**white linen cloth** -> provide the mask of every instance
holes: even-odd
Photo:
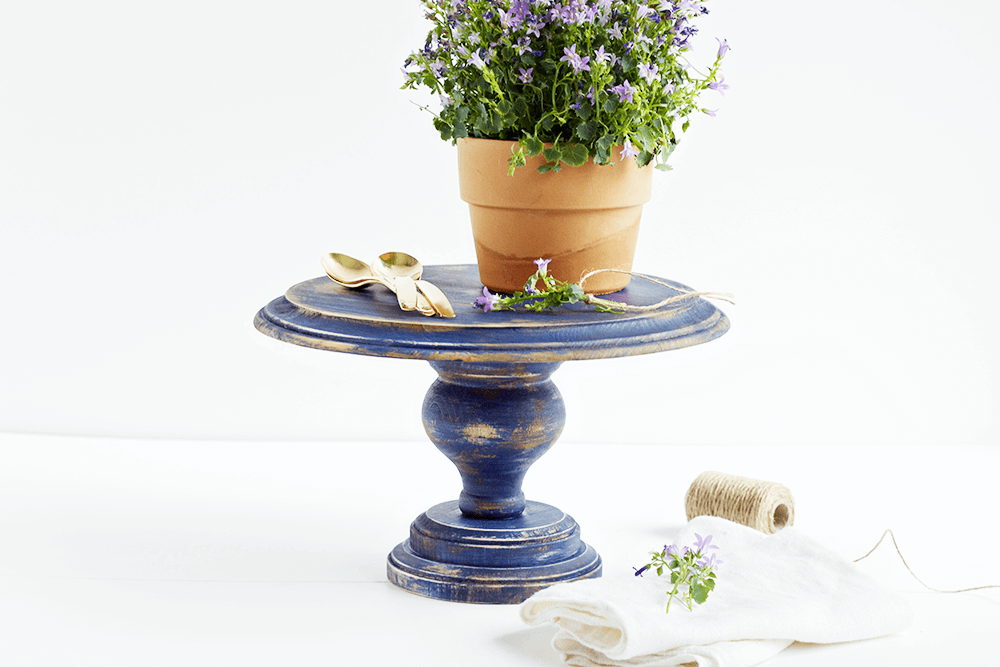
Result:
[[[669,667],[691,664],[701,667],[749,667],[769,659],[795,641],[814,643],[832,643],[867,639],[891,634],[906,628],[913,618],[909,605],[844,560],[789,526],[772,536],[718,517],[695,517],[678,535],[674,544],[694,548],[695,534],[712,535],[720,565],[714,568],[717,585],[703,605],[695,605],[692,611],[674,599],[669,614],[665,613],[669,576],[657,577],[654,569],[637,578],[632,572],[554,585],[531,596],[520,608],[522,619],[531,626],[551,622],[560,628],[552,643],[569,664],[584,667]]]

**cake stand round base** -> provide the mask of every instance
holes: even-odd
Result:
[[[410,538],[397,546],[388,556],[387,573],[390,582],[412,593],[442,600],[487,604],[516,604],[522,602],[535,592],[556,583],[601,576],[601,559],[594,549],[582,542],[578,525],[572,518],[556,508],[528,500],[525,510],[518,517],[503,519],[477,519],[463,515],[456,500],[437,505],[419,516],[411,525]]]

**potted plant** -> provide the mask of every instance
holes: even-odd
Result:
[[[549,257],[558,279],[576,282],[584,271],[600,268],[631,269],[642,205],[651,197],[651,168],[668,169],[667,161],[694,112],[715,114],[699,105],[698,96],[708,88],[722,92],[728,87],[718,72],[729,45],[722,39],[707,71],[700,73],[687,58],[697,19],[709,12],[698,0],[421,0],[433,25],[422,48],[406,59],[404,88],[425,88],[439,97],[441,107],[432,120],[443,139],[458,143],[460,194],[469,202],[481,279],[491,290],[509,293],[521,288],[534,271],[533,259]],[[628,283],[628,274],[605,273],[587,288],[597,294],[617,291]]]

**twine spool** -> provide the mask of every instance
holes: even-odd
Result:
[[[704,515],[721,517],[770,534],[794,523],[794,501],[788,488],[780,484],[768,482],[711,471],[700,474],[692,483],[686,495],[685,506],[688,520]]]

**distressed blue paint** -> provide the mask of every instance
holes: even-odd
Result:
[[[440,375],[425,396],[422,415],[425,429],[432,442],[456,465],[464,483],[458,503],[463,513],[473,518],[511,518],[520,514],[526,503],[521,484],[528,467],[552,446],[565,424],[565,409],[560,393],[549,378],[560,363],[514,365],[457,361],[453,362],[430,362]]]
[[[471,603],[508,604],[520,603],[535,592],[556,583],[600,576],[602,563],[595,550],[580,540],[578,526],[572,518],[551,506],[529,501],[521,515],[512,519],[476,519],[468,517],[459,510],[457,501],[436,505],[416,519],[411,527],[411,537],[393,549],[388,558],[387,573],[390,582],[411,592],[429,597]]]
[[[706,342],[724,334],[730,323],[724,314],[704,299],[686,300],[656,311],[609,314],[578,306],[540,314],[513,312],[484,313],[469,306],[481,292],[475,265],[426,267],[425,278],[441,287],[456,308],[456,319],[431,318],[399,310],[395,297],[386,290],[348,291],[324,277],[297,284],[258,312],[254,325],[265,334],[287,342],[325,350],[430,361],[439,376],[426,394],[421,417],[430,440],[456,465],[464,485],[458,500],[437,505],[419,516],[410,527],[410,537],[389,554],[386,573],[391,582],[413,593],[446,600],[482,603],[518,603],[540,589],[558,582],[601,576],[601,558],[581,540],[577,522],[554,507],[526,500],[520,486],[529,467],[556,442],[565,422],[564,404],[550,377],[563,361],[636,355],[679,348]],[[628,288],[607,298],[640,305],[656,303],[687,288],[674,282],[676,288],[634,279]]]

